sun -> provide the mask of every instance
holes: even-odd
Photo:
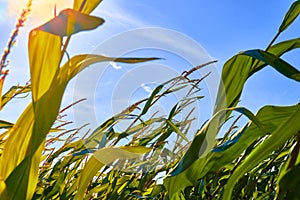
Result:
[[[73,0],[32,0],[32,5],[31,12],[28,19],[34,23],[41,23],[54,17],[55,9],[57,14],[58,13],[63,9],[72,7],[73,3]],[[7,3],[7,12],[8,16],[13,17],[18,16],[26,6],[28,2],[28,0],[8,0]]]

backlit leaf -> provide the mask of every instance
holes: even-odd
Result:
[[[154,60],[157,58],[113,58],[95,55],[80,55],[72,58],[61,68],[58,69],[58,75],[54,76],[49,88],[43,95],[34,102],[34,113],[32,104],[30,104],[14,126],[11,130],[13,132],[6,143],[7,146],[3,152],[0,164],[1,164],[0,175],[5,178],[9,176],[10,184],[7,184],[7,191],[14,191],[19,190],[16,199],[24,199],[25,196],[32,195],[32,191],[36,187],[31,187],[28,194],[24,194],[28,187],[34,185],[37,180],[29,177],[38,172],[37,160],[41,158],[41,152],[37,151],[41,145],[45,142],[45,138],[54,122],[58,114],[63,94],[68,82],[78,73],[89,65],[97,62],[110,61],[133,63],[144,62],[150,60]],[[18,184],[13,183],[18,179]],[[12,156],[14,160],[11,162]],[[22,166],[20,168],[20,162]]]
[[[221,81],[219,85],[219,89],[217,97],[216,104],[214,109],[214,113],[215,113],[225,108],[235,107],[239,101],[244,85],[250,74],[254,60],[253,58],[242,55],[236,55],[230,59],[224,64],[222,72]]]
[[[4,82],[6,75],[7,74],[3,75],[0,79],[0,97],[2,97],[2,93]],[[2,108],[2,98],[0,98],[0,111]]]
[[[111,164],[113,162],[118,159],[130,159],[137,158],[144,154],[145,153],[149,152],[151,149],[143,147],[127,147],[125,146],[120,148],[116,148],[110,147],[101,149],[95,152],[94,154],[85,165],[84,168],[80,174],[79,181],[78,189],[77,193],[75,197],[75,200],[79,200],[84,199],[85,192],[87,187],[89,183],[93,178],[96,174],[103,166]]]
[[[1,107],[3,107],[11,100],[18,95],[23,94],[29,93],[31,90],[31,85],[28,85],[24,86],[14,86],[12,87],[2,96]],[[26,96],[25,94],[24,96]]]
[[[74,2],[73,6],[74,10],[81,11],[83,13],[88,14],[92,12],[102,1],[103,0],[74,0]]]
[[[0,120],[0,129],[7,129],[13,127],[14,124],[3,120]]]
[[[69,9],[65,9],[59,13],[59,15],[48,22],[44,24],[37,28],[37,30],[41,30],[55,35],[61,36],[69,36],[73,34],[77,33],[81,31],[91,30],[96,28],[105,22],[102,18],[100,18],[96,17],[81,13],[81,12],[75,10]]]
[[[33,101],[36,101],[42,97],[48,90],[58,71],[60,60],[61,62],[61,51],[62,41],[61,37],[54,35],[48,33],[43,31],[34,30],[30,32],[29,38],[29,42],[28,46],[29,50],[30,74],[31,74],[32,92]]]

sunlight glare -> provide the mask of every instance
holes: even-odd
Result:
[[[55,9],[55,4],[56,6],[56,11],[57,15],[63,9],[72,7],[74,1],[70,0],[33,0],[31,12],[29,16],[29,20],[34,23],[41,23],[54,17]],[[9,0],[8,2],[8,6],[7,10],[9,18],[10,17],[14,17],[20,14],[23,8],[25,8],[28,1],[29,0]]]

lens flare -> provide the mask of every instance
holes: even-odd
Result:
[[[72,6],[72,0],[33,0],[32,3],[32,10],[30,14],[29,19],[31,22],[38,23],[42,23],[54,17],[55,9],[57,14],[58,13],[62,10],[66,8],[71,8]],[[29,0],[14,0],[4,1],[2,0],[2,2],[7,2],[7,15],[10,17],[14,17],[20,14],[24,8],[25,8],[28,1]]]

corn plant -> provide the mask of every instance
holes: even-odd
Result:
[[[245,83],[247,79],[265,67],[270,66],[289,79],[300,82],[300,72],[294,67],[279,57],[289,51],[299,48],[299,38],[284,41],[274,44],[276,40],[293,22],[298,17],[300,10],[300,1],[295,1],[285,16],[277,33],[265,50],[256,49],[244,51],[234,56],[225,63],[222,72],[222,77],[213,116],[196,135],[189,149],[166,179],[164,183],[170,199],[266,199],[298,199],[300,195],[295,192],[299,178],[291,176],[297,173],[299,161],[299,131],[300,109],[299,104],[288,106],[264,106],[255,115],[245,108],[237,107]],[[250,121],[243,127],[238,130],[234,125],[223,138],[211,148],[205,156],[198,156],[202,145],[207,135],[216,135],[223,124],[219,122],[224,117],[226,122],[230,117],[233,111],[240,113],[248,117]]]
[[[289,79],[300,82],[300,72],[286,61],[280,58],[283,54],[300,47],[299,38],[275,43],[278,37],[290,26],[300,13],[300,1],[296,1],[292,4],[275,36],[265,50],[257,49],[244,51],[230,58],[223,67],[220,85],[213,116],[195,132],[193,140],[189,142],[186,136],[194,119],[189,115],[194,111],[188,106],[203,98],[199,84],[206,78],[191,79],[190,75],[203,66],[209,67],[214,61],[196,67],[156,87],[149,97],[141,100],[108,119],[91,133],[82,138],[77,137],[84,126],[70,129],[64,127],[71,123],[62,115],[67,109],[77,103],[85,103],[78,101],[65,108],[60,108],[62,97],[68,82],[90,64],[108,61],[130,63],[136,63],[154,60],[158,58],[112,58],[107,56],[83,54],[68,58],[66,64],[61,64],[72,35],[82,31],[92,30],[104,23],[103,19],[89,15],[102,1],[74,0],[73,9],[65,9],[51,20],[31,31],[28,44],[31,80],[30,84],[23,86],[15,86],[2,95],[1,109],[14,98],[31,92],[32,100],[15,123],[0,121],[0,127],[7,130],[0,136],[1,143],[0,172],[0,199],[170,199],[299,199],[298,187],[299,181],[299,164],[300,104],[287,106],[264,106],[255,114],[246,108],[237,106],[245,83],[250,77],[265,67],[270,66]],[[186,96],[174,104],[167,116],[149,115],[150,108],[162,99],[186,88]],[[224,124],[230,125],[223,137],[211,141],[219,133]],[[165,148],[172,136],[176,138],[175,145],[171,151]],[[243,126],[239,126],[238,121],[242,114],[250,120]],[[122,132],[116,126],[123,121],[131,122]],[[183,110],[188,110],[188,115],[183,118],[177,118]],[[0,93],[7,73],[3,73],[0,85]],[[1,62],[1,69],[5,67],[6,53]],[[53,145],[58,141],[64,142],[59,148]],[[157,180],[164,175],[163,183]],[[240,113],[239,117],[234,118],[234,113]],[[30,2],[26,11],[29,12]]]
[[[39,165],[42,160],[42,154],[44,147],[46,137],[58,115],[63,94],[68,82],[82,70],[89,65],[96,62],[111,61],[129,63],[135,63],[153,60],[157,58],[113,58],[97,55],[90,55],[84,54],[75,56],[69,59],[65,64],[61,65],[64,56],[69,42],[72,35],[79,32],[93,29],[104,23],[104,20],[98,17],[88,15],[102,1],[79,1],[75,0],[73,9],[66,9],[62,11],[58,15],[48,22],[34,29],[30,32],[28,45],[30,68],[32,101],[21,115],[15,124],[2,135],[6,137],[3,143],[3,149],[1,153],[0,163],[1,167],[0,173],[1,181],[1,199],[32,199],[38,181]]]

